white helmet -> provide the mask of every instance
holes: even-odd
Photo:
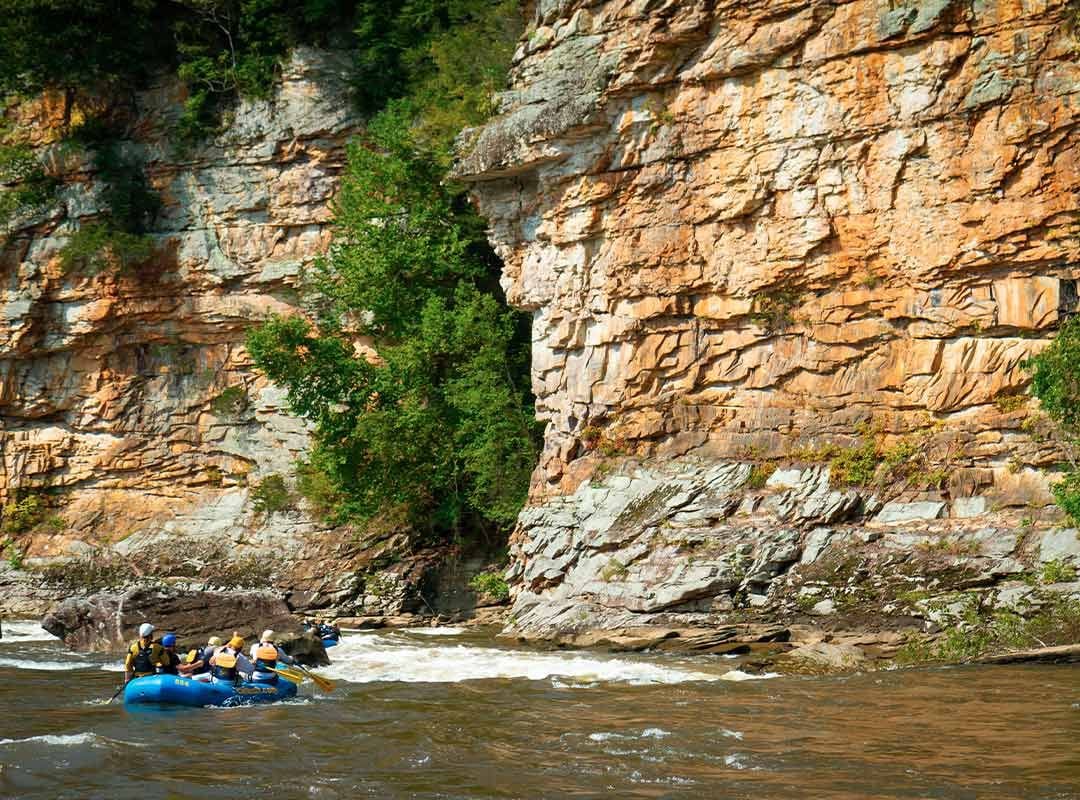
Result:
[[[144,638],[152,635],[155,629],[151,623],[147,622],[141,625],[139,629],[139,635]]]

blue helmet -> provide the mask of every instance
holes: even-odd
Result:
[[[166,647],[171,646],[175,646],[177,641],[177,636],[173,633],[168,633],[163,636],[161,641],[162,645]]]

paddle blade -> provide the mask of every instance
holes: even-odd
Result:
[[[318,675],[311,673],[311,678],[321,690],[328,693],[333,691],[336,685],[330,680]]]
[[[305,676],[287,670],[271,668],[271,671],[288,680],[296,684],[300,684],[303,680]]]
[[[335,687],[334,682],[310,671],[304,668],[303,673],[312,679],[312,680],[320,690],[328,693],[333,691]]]

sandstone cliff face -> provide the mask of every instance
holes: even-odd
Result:
[[[499,117],[474,135],[458,168],[490,219],[510,302],[534,312],[534,389],[547,427],[544,453],[517,539],[518,619],[541,607],[549,621],[578,603],[597,604],[617,614],[713,603],[721,611],[740,596],[771,597],[770,581],[799,561],[811,526],[857,521],[881,510],[879,499],[829,490],[827,467],[813,466],[771,489],[775,503],[742,505],[753,459],[806,460],[808,447],[857,441],[857,423],[871,423],[892,440],[913,435],[947,473],[947,489],[921,497],[931,508],[895,510],[882,524],[974,513],[998,505],[1048,502],[1040,468],[1055,462],[1054,447],[1021,429],[1031,405],[1002,399],[1022,391],[1028,377],[1020,364],[1047,341],[1063,315],[1076,311],[1080,260],[1080,66],[1064,0],[932,0],[608,2],[538,2]],[[664,535],[664,526],[691,525],[717,563],[695,564],[682,535]],[[657,594],[656,584],[691,587]]]
[[[68,556],[111,544],[125,554],[155,540],[179,549],[192,546],[188,534],[258,553],[295,555],[318,526],[301,513],[277,514],[267,520],[252,513],[249,489],[269,473],[288,475],[308,444],[304,423],[283,413],[284,394],[253,373],[242,343],[248,326],[269,314],[295,310],[299,271],[327,246],[331,199],[344,163],[344,144],[359,125],[347,95],[347,65],[324,53],[301,49],[290,62],[272,100],[241,103],[224,131],[212,141],[183,151],[167,136],[179,112],[180,87],[168,82],[137,94],[128,113],[124,153],[140,162],[164,205],[154,225],[155,258],[130,274],[107,270],[95,276],[62,273],[57,255],[80,220],[84,223],[102,210],[102,186],[87,155],[55,141],[59,110],[42,101],[18,110],[19,120],[62,171],[63,184],[53,208],[12,237],[0,270],[0,502],[17,493],[47,493],[61,521],[21,542],[31,558]]]

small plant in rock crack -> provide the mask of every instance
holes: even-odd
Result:
[[[1066,563],[1060,559],[1055,559],[1044,563],[1040,578],[1043,584],[1069,583],[1076,580],[1077,575],[1076,570],[1072,565]]]
[[[766,485],[768,480],[777,469],[776,465],[772,464],[760,464],[753,467],[747,480],[746,488],[754,490],[758,490],[763,489]]]
[[[249,401],[247,392],[245,387],[241,385],[234,385],[226,388],[211,401],[210,407],[215,416],[226,418],[232,418],[240,415],[246,410]]]
[[[799,304],[801,297],[799,293],[792,290],[775,290],[756,293],[751,300],[750,319],[765,329],[769,333],[781,331],[788,327],[796,321],[793,311]]]
[[[608,582],[625,578],[629,574],[629,570],[627,566],[616,559],[612,559],[601,571],[601,577],[604,581]]]

